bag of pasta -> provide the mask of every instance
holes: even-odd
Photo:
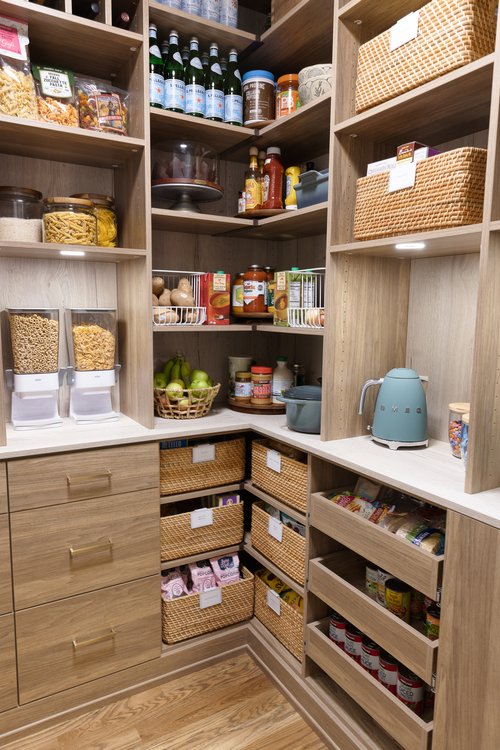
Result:
[[[77,128],[79,124],[74,94],[74,77],[72,72],[64,69],[36,65],[32,65],[32,71],[36,89],[38,114],[40,120]]]
[[[127,135],[128,109],[128,93],[105,82],[97,79],[88,79],[76,77],[75,86],[78,101],[79,119],[80,127],[87,129],[123,135]]]
[[[34,85],[30,69],[28,27],[26,23],[13,19],[0,16],[0,114],[35,120],[38,119]]]

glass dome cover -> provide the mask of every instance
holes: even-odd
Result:
[[[219,183],[219,158],[214,149],[205,144],[189,140],[179,139],[156,144],[152,151],[152,186],[175,184],[186,184],[208,186],[223,191]]]

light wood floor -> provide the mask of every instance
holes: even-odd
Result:
[[[248,655],[238,655],[196,672],[142,692],[56,725],[36,734],[2,745],[2,750],[328,750],[323,743]]]

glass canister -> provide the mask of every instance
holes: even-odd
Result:
[[[276,89],[276,119],[288,115],[300,107],[300,100],[298,90],[299,83],[298,80],[298,74],[286,74],[278,78]]]
[[[115,309],[69,309],[66,314],[67,319],[66,326],[71,365],[78,371],[102,371],[114,369],[116,362],[117,348],[116,344],[117,328],[117,314]]]
[[[42,193],[28,188],[5,186],[0,186],[0,240],[32,242],[42,242]]]
[[[22,309],[7,309],[8,314],[14,373],[22,375],[32,374],[53,373],[57,372],[59,368],[59,309],[36,309],[24,308]]]
[[[265,406],[272,403],[272,368],[264,366],[252,366],[251,371],[252,388],[253,390],[251,399],[251,403],[260,406]]]
[[[232,286],[232,312],[237,315],[240,315],[244,313],[244,272],[242,272],[237,274]]]
[[[252,382],[252,376],[251,372],[237,372],[235,378],[235,388],[234,399],[241,403],[250,403],[253,391]]]
[[[267,313],[267,274],[263,267],[258,265],[251,265],[244,274],[244,313],[257,314]]]
[[[468,446],[470,415],[471,414],[467,413],[462,415],[462,426],[460,446],[461,457],[465,465],[467,464]]]
[[[90,200],[71,197],[51,197],[44,200],[43,229],[43,242],[48,243],[86,245],[97,245],[97,222],[93,204]]]
[[[449,439],[452,454],[454,457],[461,458],[461,448],[460,448],[462,428],[462,423],[463,415],[470,412],[470,403],[464,402],[454,402],[449,404],[449,425],[448,429]]]
[[[117,219],[115,207],[114,198],[103,194],[84,193],[82,194],[74,194],[72,198],[80,198],[88,200],[93,203],[95,210],[97,222],[97,245],[105,247],[117,247]]]

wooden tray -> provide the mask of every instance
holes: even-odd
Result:
[[[246,403],[241,403],[237,400],[227,397],[227,405],[233,410],[244,413],[257,414],[286,414],[286,405],[274,404],[259,406],[254,404]]]

